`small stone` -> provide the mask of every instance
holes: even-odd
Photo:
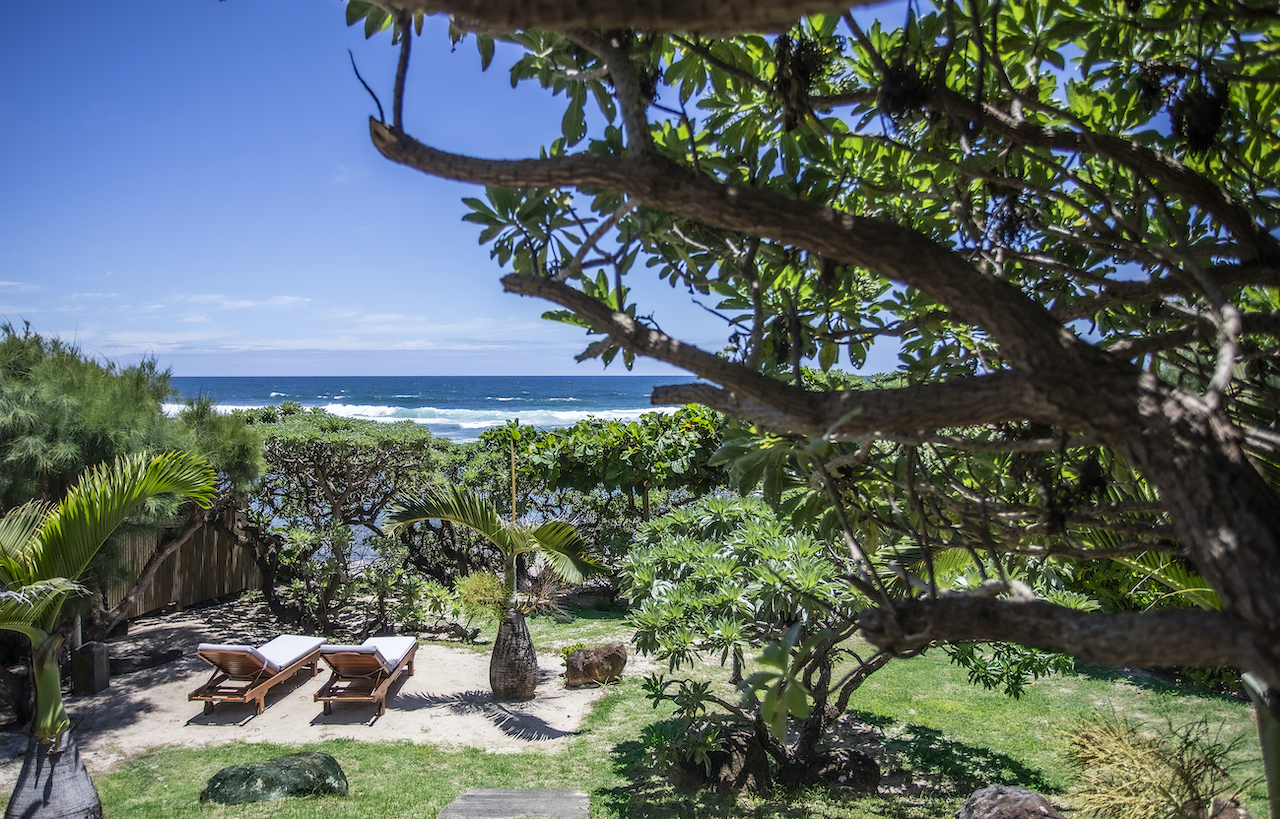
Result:
[[[579,649],[571,653],[566,660],[566,687],[577,687],[590,684],[601,684],[614,681],[620,678],[627,661],[627,649],[625,643],[617,642],[594,647]]]
[[[318,752],[305,752],[278,757],[267,761],[226,767],[209,779],[201,792],[200,803],[211,802],[229,805],[247,802],[267,801],[290,796],[334,794],[345,795],[349,792],[347,780],[339,764],[331,755]]]

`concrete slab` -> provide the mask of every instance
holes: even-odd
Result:
[[[519,817],[537,817],[541,819],[588,819],[589,799],[585,792],[561,790],[484,789],[472,788],[463,793],[438,814],[438,819],[515,819]]]

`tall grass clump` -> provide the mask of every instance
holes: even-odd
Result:
[[[1236,787],[1231,776],[1239,764],[1229,758],[1240,743],[1240,738],[1223,743],[1221,735],[1204,718],[1179,727],[1169,721],[1161,732],[1144,730],[1122,716],[1095,714],[1083,718],[1067,731],[1063,758],[1076,777],[1076,806],[1082,814],[1103,819],[1203,819],[1214,816],[1220,806],[1238,796],[1242,789]]]

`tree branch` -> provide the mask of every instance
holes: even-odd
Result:
[[[1041,601],[1018,601],[947,594],[931,600],[910,600],[897,604],[892,611],[877,608],[860,615],[863,636],[880,649],[895,654],[908,654],[936,642],[995,641],[1057,649],[1089,661],[1115,665],[1229,666],[1246,670],[1259,669],[1273,686],[1280,684],[1280,678],[1246,626],[1221,611],[1173,610],[1110,614],[1079,611]]]
[[[862,217],[813,202],[720,182],[693,174],[661,156],[618,158],[579,155],[538,160],[482,160],[436,150],[371,120],[372,142],[385,157],[435,176],[501,187],[564,187],[617,189],[637,199],[640,203],[706,224],[805,248],[837,263],[861,267],[920,290],[948,307],[962,320],[983,328],[1001,344],[1002,352],[1017,370],[1059,378],[1070,374],[1083,379],[1093,378],[1094,365],[1113,360],[1071,334],[1044,308],[1008,282],[985,275],[952,250],[915,231],[889,221]],[[1078,412],[1090,413],[1094,408],[1081,406]]]
[[[829,436],[834,440],[857,440],[888,437],[895,430],[912,431],[942,427],[975,425],[1026,418],[1030,408],[1024,404],[1025,383],[1014,374],[1002,373],[940,384],[921,385],[896,389],[831,392],[808,392],[776,381],[775,395],[785,390],[792,394],[789,404],[777,407],[745,395],[730,385],[728,390],[705,384],[688,384],[654,388],[651,399],[655,405],[679,405],[695,402],[768,428],[815,436]]]
[[[946,89],[937,90],[931,106],[976,123],[993,135],[1022,145],[1103,156],[1138,172],[1157,182],[1162,189],[1175,193],[1211,213],[1250,250],[1250,256],[1275,262],[1280,259],[1280,242],[1257,223],[1249,212],[1230,200],[1216,181],[1195,172],[1173,158],[1145,147],[1132,140],[1106,134],[1061,130],[1016,119],[990,104],[979,104],[959,93]]]

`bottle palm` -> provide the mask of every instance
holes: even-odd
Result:
[[[203,457],[186,453],[171,453],[154,457],[128,456],[87,471],[58,504],[32,503],[17,507],[0,519],[0,580],[5,588],[0,593],[0,627],[24,634],[32,641],[35,703],[26,758],[6,813],[6,818],[22,816],[59,817],[101,817],[103,808],[78,754],[62,699],[57,658],[63,639],[54,631],[67,596],[82,589],[76,582],[108,537],[140,503],[155,495],[175,493],[206,507],[215,495],[216,473]]]
[[[403,498],[390,508],[385,529],[389,535],[400,527],[424,520],[447,520],[475,531],[492,544],[503,557],[505,585],[508,591],[507,609],[496,638],[490,664],[490,680],[496,700],[527,700],[533,696],[537,678],[536,654],[517,599],[518,560],[521,554],[538,553],[545,559],[552,572],[567,582],[580,583],[597,565],[588,554],[585,542],[572,525],[561,521],[545,521],[532,526],[516,520],[504,521],[495,506],[470,488],[454,486],[431,489],[422,494]]]

